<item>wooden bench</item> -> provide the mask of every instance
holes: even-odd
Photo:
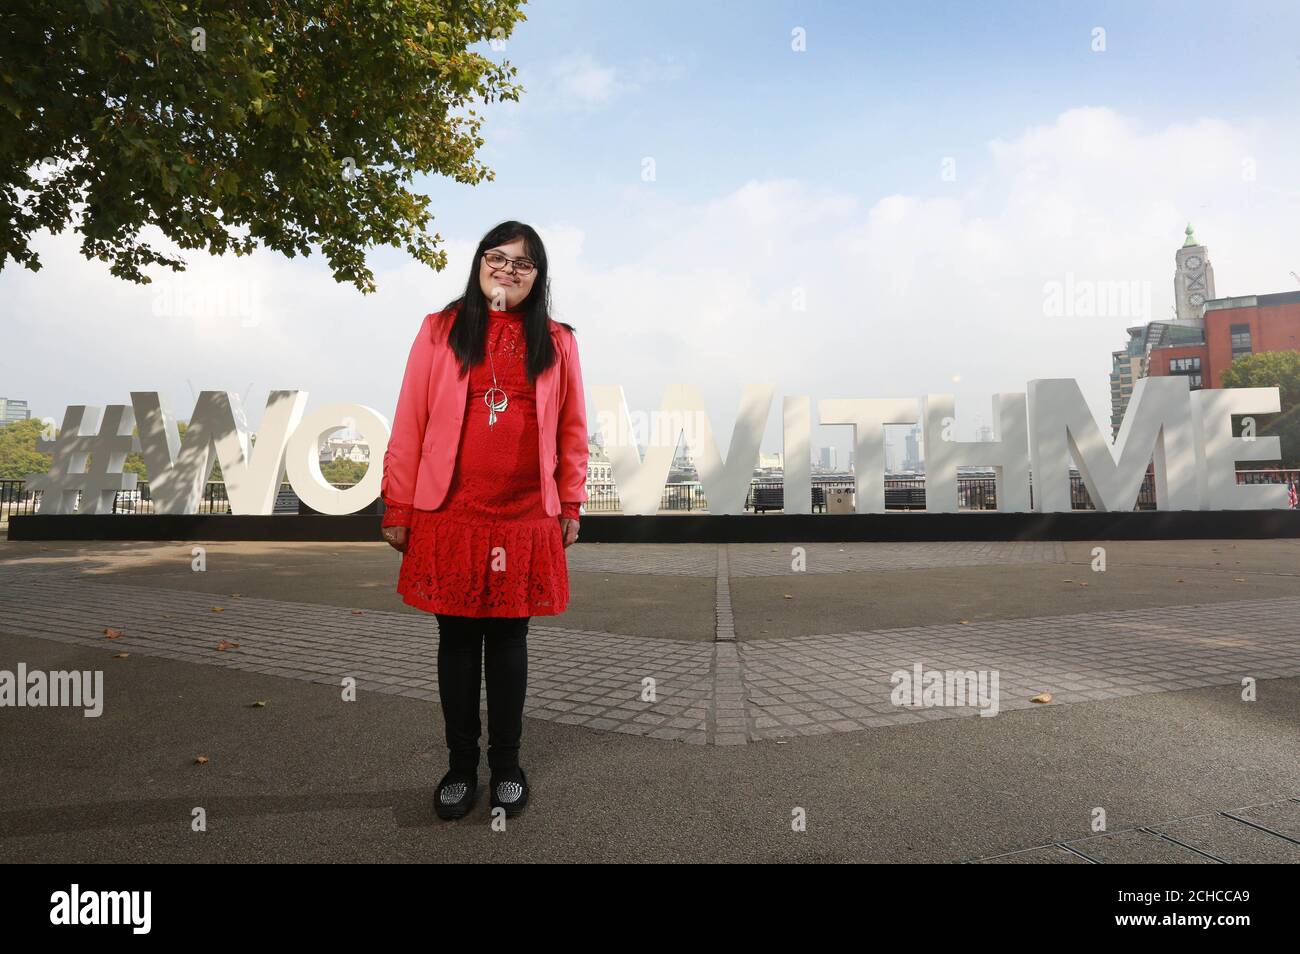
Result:
[[[926,493],[924,487],[911,487],[907,488],[885,488],[885,509],[924,510],[926,505]],[[757,485],[752,488],[750,505],[755,513],[762,513],[768,510],[784,510],[784,489],[782,485],[776,485]],[[823,486],[814,485],[812,489],[812,512],[825,512],[827,489]]]
[[[783,496],[784,492],[783,485],[755,485],[752,489],[751,503],[755,513],[761,513],[767,510],[781,510],[784,506]]]
[[[753,488],[750,505],[756,513],[761,513],[767,510],[784,510],[784,487],[780,485],[760,485]],[[811,495],[811,512],[822,512],[826,511],[826,496],[827,492],[825,486],[813,485]]]
[[[914,487],[910,488],[885,488],[885,509],[925,509],[925,489],[921,487]]]

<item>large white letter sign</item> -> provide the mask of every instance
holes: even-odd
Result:
[[[767,384],[749,384],[744,387],[725,462],[721,460],[710,422],[698,388],[692,384],[670,387],[664,401],[664,408],[687,423],[685,442],[693,455],[710,514],[739,514],[743,512],[754,470],[758,465],[761,440],[770,411],[774,387]]]
[[[158,392],[130,392],[138,425],[142,456],[149,476],[149,491],[155,513],[165,514],[196,513],[207,471],[207,447],[200,447],[194,439],[188,440],[182,453],[177,423],[166,402]],[[200,475],[201,466],[206,467]]]
[[[176,423],[160,403],[156,392],[132,392],[141,424],[141,443],[157,513],[196,513],[213,465],[213,449],[220,464],[232,514],[272,514],[288,438],[301,419],[309,395],[306,391],[286,390],[270,392],[256,443],[252,441],[247,419],[238,396],[224,391],[203,391],[199,396],[183,441],[178,446]]]
[[[1276,386],[1258,388],[1204,389],[1191,392],[1192,413],[1197,433],[1197,474],[1202,509],[1289,509],[1288,489],[1285,484],[1237,484],[1236,463],[1243,460],[1274,461],[1281,459],[1280,439],[1276,436],[1241,438],[1232,436],[1231,415],[1277,413],[1280,409],[1280,391]]]
[[[855,513],[885,513],[884,476],[885,471],[884,448],[884,425],[889,424],[916,424],[918,417],[919,401],[915,398],[888,398],[884,399],[826,399],[819,401],[819,416],[821,424],[848,424],[854,426],[856,487]]]
[[[783,401],[783,509],[786,514],[810,514],[812,502],[811,467],[811,400],[809,396],[786,396]]]
[[[649,435],[645,457],[643,463],[622,386],[591,386],[592,399],[597,411],[597,428],[602,435],[605,452],[609,458],[623,514],[657,515],[677,443],[675,435],[671,446],[660,440],[657,429]]]
[[[369,407],[353,404],[333,404],[317,409],[306,416],[295,430],[287,448],[286,461],[287,476],[298,497],[311,508],[323,514],[342,515],[360,510],[379,497],[383,466],[376,466],[384,457],[391,432],[387,419]],[[369,447],[371,464],[359,482],[349,488],[336,488],[327,482],[320,468],[320,444],[327,434],[348,426],[358,432]]]
[[[644,462],[641,457],[622,386],[592,386],[597,422],[618,488],[622,512],[626,514],[653,515],[658,512],[675,451],[685,429],[687,446],[697,457],[696,464],[710,513],[742,513],[752,473],[758,462],[761,437],[770,408],[773,388],[769,385],[746,385],[725,463],[720,458],[712,428],[696,385],[668,385],[649,434]]]
[[[1030,510],[1030,486],[1026,398],[1024,393],[998,394],[992,396],[995,413],[994,440],[963,442],[949,439],[954,421],[954,396],[950,394],[928,394],[925,400],[923,434],[925,462],[926,512],[958,513],[958,466],[992,466],[995,472],[995,486],[997,511],[1024,512]]]
[[[1137,380],[1112,451],[1088,408],[1075,379],[1036,379],[1027,384],[1030,407],[1030,454],[1036,512],[1070,512],[1069,457],[1071,453],[1097,511],[1133,510],[1149,461],[1154,463],[1157,508],[1163,510],[1199,509],[1199,498],[1195,471],[1196,455],[1187,377],[1181,375]]]
[[[25,489],[43,492],[35,510],[40,514],[69,514],[74,512],[78,490],[81,494],[80,513],[111,513],[116,492],[135,489],[138,476],[121,472],[126,456],[133,448],[134,416],[130,408],[123,405],[110,405],[106,410],[95,406],[73,405],[66,407],[63,427],[54,441],[38,440],[37,451],[52,453],[49,472],[24,475]],[[91,469],[87,469],[88,457]]]
[[[1232,416],[1279,412],[1279,388],[1209,389],[1190,392],[1186,375],[1138,379],[1113,445],[1102,433],[1074,379],[1034,379],[1024,392],[994,394],[995,440],[953,441],[954,396],[934,393],[922,398],[832,399],[818,401],[820,424],[854,426],[856,513],[885,513],[885,425],[923,423],[928,512],[958,513],[958,468],[989,465],[996,471],[998,511],[1025,512],[1031,482],[1034,512],[1071,512],[1070,463],[1076,464],[1097,511],[1134,510],[1149,462],[1153,462],[1158,510],[1290,509],[1285,484],[1239,485],[1237,462],[1281,460],[1279,437],[1232,437]],[[157,392],[132,392],[132,406],[68,406],[57,439],[37,441],[37,451],[53,454],[49,472],[24,476],[29,491],[41,491],[38,514],[71,514],[78,508],[87,515],[110,510],[116,493],[136,488],[136,475],[121,472],[128,452],[139,448],[145,460],[156,514],[196,514],[215,460],[220,464],[233,515],[272,515],[281,477],[286,472],[300,498],[320,514],[342,515],[362,510],[380,496],[383,460],[391,434],[387,418],[363,404],[333,404],[304,419],[307,391],[271,391],[255,443],[238,396],[224,391],[202,391],[183,439]],[[724,462],[697,386],[669,385],[647,428],[637,427],[648,415],[629,412],[621,385],[593,386],[591,394],[625,515],[657,515],[678,443],[693,454],[711,514],[742,513],[772,403],[772,384],[746,384]],[[811,398],[798,394],[783,400],[784,509],[787,514],[811,514]],[[329,485],[320,469],[319,448],[323,435],[345,427],[357,428],[370,448],[371,465],[358,485],[343,490]],[[648,436],[643,460],[639,435]],[[138,421],[139,440],[130,436]]]

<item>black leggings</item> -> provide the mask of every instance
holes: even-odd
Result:
[[[480,756],[480,685],[485,665],[488,711],[488,764],[493,771],[517,766],[527,679],[527,634],[530,617],[467,617],[435,613],[439,626],[438,681],[445,724],[450,768],[470,772],[477,770]]]

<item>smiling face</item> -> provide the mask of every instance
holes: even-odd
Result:
[[[488,260],[496,253],[510,260],[532,261],[526,252],[524,239],[520,237],[510,242],[485,250],[480,266],[480,286],[487,300],[489,308],[496,310],[508,310],[514,308],[527,297],[531,290],[537,274],[536,265],[525,274],[520,265],[524,263],[507,261],[496,264]]]

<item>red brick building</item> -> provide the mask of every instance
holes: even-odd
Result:
[[[1147,376],[1188,375],[1192,389],[1200,387],[1222,388],[1222,374],[1235,358],[1247,354],[1300,349],[1300,291],[1275,294],[1207,300],[1204,304],[1204,343],[1154,348],[1150,351],[1146,371]]]

